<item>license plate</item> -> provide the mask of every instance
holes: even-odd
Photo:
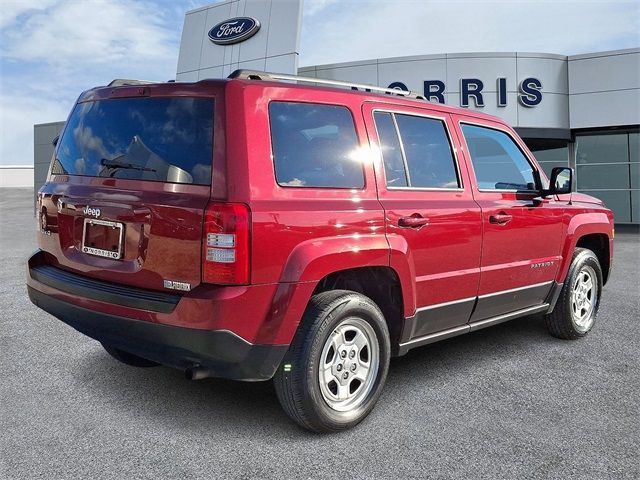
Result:
[[[84,222],[83,230],[82,251],[87,254],[114,259],[120,259],[122,255],[122,248],[124,228],[123,223],[86,218],[85,217]]]

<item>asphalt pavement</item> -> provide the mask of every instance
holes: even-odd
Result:
[[[97,344],[29,303],[25,286],[25,262],[36,243],[31,190],[0,188],[0,478],[14,479],[241,478],[452,478],[469,479],[492,478],[630,479],[640,477],[640,235],[617,234],[614,272],[604,291],[598,322],[588,337],[571,343],[548,336],[541,316],[524,318],[411,351],[407,356],[392,361],[386,388],[372,414],[354,430],[332,435],[311,434],[300,429],[282,413],[271,383],[244,383],[212,379],[188,382],[181,372],[167,368],[138,369],[117,363]]]

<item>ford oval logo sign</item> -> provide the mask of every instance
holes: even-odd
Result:
[[[213,43],[221,45],[227,45],[241,42],[255,35],[260,28],[260,24],[258,20],[250,17],[236,17],[219,23],[209,30],[208,36]]]

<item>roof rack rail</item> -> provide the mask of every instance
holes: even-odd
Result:
[[[146,80],[126,79],[114,79],[107,85],[109,86],[113,86],[136,85],[141,85],[146,84],[161,83],[159,82]]]
[[[313,83],[324,85],[346,87],[356,90],[361,90],[397,95],[410,98],[425,100],[425,97],[414,92],[406,90],[387,88],[372,85],[325,79],[286,74],[274,73],[261,71],[242,69],[237,69],[228,76],[229,79],[272,80],[276,81],[279,80]]]

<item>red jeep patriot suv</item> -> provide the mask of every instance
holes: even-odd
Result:
[[[572,340],[586,335],[594,325],[602,289],[610,273],[613,248],[613,215],[599,199],[572,192],[572,169],[554,168],[550,182],[515,131],[498,118],[424,101],[409,92],[257,72],[237,71],[229,79],[182,83],[149,83],[122,80],[81,94],[56,145],[48,179],[37,195],[39,249],[28,261],[28,293],[34,304],[99,342],[117,360],[133,366],[166,365],[184,370],[188,378],[220,377],[250,381],[274,379],[277,395],[286,413],[303,427],[317,431],[336,431],[354,426],[371,411],[384,386],[391,356],[405,354],[409,349],[527,315],[543,313],[552,336]]]

